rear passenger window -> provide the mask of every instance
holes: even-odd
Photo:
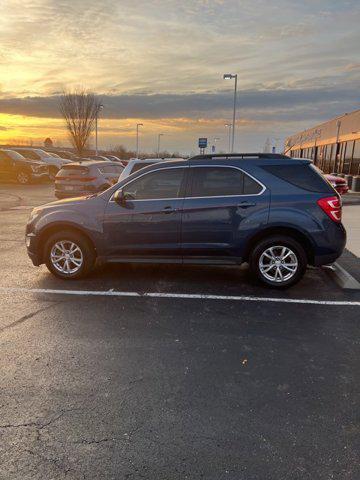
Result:
[[[244,174],[238,169],[222,167],[196,167],[191,169],[193,173],[192,182],[192,189],[191,196],[194,197],[220,196],[237,195],[241,195],[243,191],[243,180]]]
[[[240,170],[235,168],[225,167],[192,167],[192,186],[191,197],[198,197],[221,196],[244,195],[257,194],[261,192],[262,188],[260,184]]]
[[[310,164],[297,164],[291,165],[288,164],[284,165],[269,165],[261,167],[268,172],[287,182],[300,188],[308,191],[324,193],[331,193],[334,191],[321,174],[317,172],[315,168]]]

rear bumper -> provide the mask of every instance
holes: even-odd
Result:
[[[346,242],[346,231],[342,224],[336,224],[332,222],[331,227],[328,232],[324,235],[324,233],[317,241],[317,247],[314,252],[314,256],[313,263],[316,266],[326,265],[335,262],[342,254],[345,248]]]

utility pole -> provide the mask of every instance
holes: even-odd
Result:
[[[143,126],[143,124],[142,123],[138,123],[137,125],[136,123],[136,158],[139,158],[139,127]]]
[[[237,90],[237,83],[238,75],[236,74],[224,74],[222,79],[229,80],[234,79],[235,81],[234,86],[234,90],[233,111],[232,132],[231,149],[231,153],[235,152],[234,151],[235,128],[236,114],[236,110]]]

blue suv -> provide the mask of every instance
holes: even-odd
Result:
[[[248,261],[252,273],[266,285],[279,288],[291,286],[302,277],[308,264],[317,266],[334,262],[342,253],[346,240],[346,233],[341,221],[341,201],[339,195],[309,160],[294,159],[278,154],[234,154],[230,155],[200,155],[187,160],[158,163],[138,171],[105,191],[95,195],[58,201],[33,209],[26,228],[26,243],[29,255],[35,265],[45,264],[54,275],[63,279],[81,278],[92,270],[96,262],[135,262],[193,264],[238,265]]]

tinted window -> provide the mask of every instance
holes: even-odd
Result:
[[[17,152],[13,151],[9,152],[6,152],[8,153],[6,154],[14,160],[19,160],[24,161],[26,160],[22,155]]]
[[[244,174],[238,169],[222,167],[199,167],[195,168],[192,168],[192,189],[191,196],[194,197],[218,196],[239,195],[243,194],[243,188]]]
[[[261,167],[265,170],[281,179],[286,181],[300,188],[308,191],[332,193],[333,191],[322,175],[311,165],[302,165],[296,164],[294,165],[270,165]]]
[[[31,150],[19,150],[19,153],[25,157],[31,159],[38,160],[40,158],[38,154]]]
[[[263,188],[260,184],[250,177],[248,175],[244,174],[244,189],[243,194],[246,195],[257,194],[261,192]]]
[[[121,166],[109,165],[102,167],[102,166],[98,168],[101,173],[110,174],[114,173],[115,174],[119,174],[121,173],[123,169]]]
[[[0,151],[0,160],[9,160],[11,159],[7,153],[3,151]]]
[[[184,171],[182,168],[174,168],[170,169],[166,169],[147,174],[131,182],[123,188],[124,193],[130,193],[134,199],[155,199],[176,198],[180,196],[181,187]]]

